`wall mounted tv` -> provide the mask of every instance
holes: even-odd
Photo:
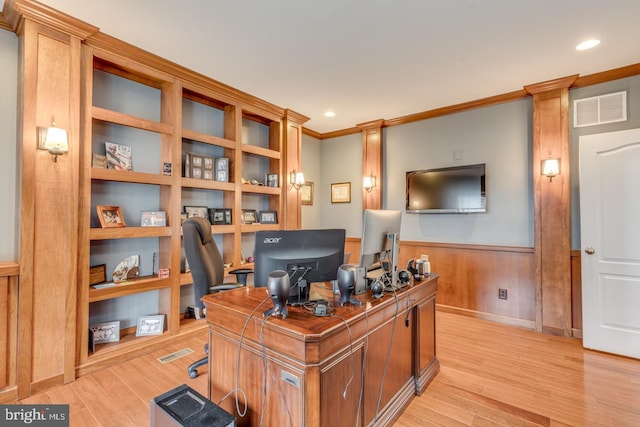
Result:
[[[470,165],[441,168],[406,172],[406,212],[411,213],[469,213],[486,212],[485,164]]]

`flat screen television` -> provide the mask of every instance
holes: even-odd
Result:
[[[346,230],[342,229],[323,229],[315,230],[258,231],[255,235],[255,245],[254,286],[259,287],[265,287],[270,273],[275,270],[282,270],[288,273],[290,280],[291,288],[288,300],[289,304],[299,304],[309,301],[310,284],[316,282],[328,282],[336,279],[338,270],[344,261],[344,251]]]
[[[469,213],[486,212],[485,164],[469,165],[406,172],[406,212],[411,213]]]

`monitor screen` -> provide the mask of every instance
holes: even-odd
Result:
[[[382,259],[380,259],[386,252],[386,256],[390,258],[392,254],[387,252],[393,249],[393,242],[392,235],[399,236],[400,233],[402,213],[400,210],[372,210],[368,209],[364,211],[361,244],[361,267],[369,267]]]
[[[344,262],[345,229],[324,229],[318,230],[257,231],[255,239],[255,250],[254,283],[256,287],[266,287],[269,274],[275,270],[283,270],[287,272],[290,278],[291,287],[289,303],[302,303],[308,301],[310,284],[314,282],[327,282],[336,279],[338,269]]]

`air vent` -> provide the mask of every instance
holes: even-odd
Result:
[[[577,100],[574,101],[574,127],[582,127],[614,122],[627,121],[627,102],[626,91]]]

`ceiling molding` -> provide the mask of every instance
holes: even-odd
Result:
[[[575,82],[579,76],[578,74],[568,76],[533,84],[524,86],[525,91],[532,95],[538,94],[554,90],[561,89],[565,89],[571,87]]]
[[[640,63],[634,64],[606,71],[578,77],[578,78],[572,86],[572,88],[584,87],[607,82],[619,79],[640,75]]]
[[[6,3],[4,12],[15,11],[15,17],[7,16],[7,20],[12,27],[14,31],[17,31],[21,20],[26,18],[48,27],[83,40],[98,31],[98,27],[89,24],[36,1],[30,0],[13,0]]]

